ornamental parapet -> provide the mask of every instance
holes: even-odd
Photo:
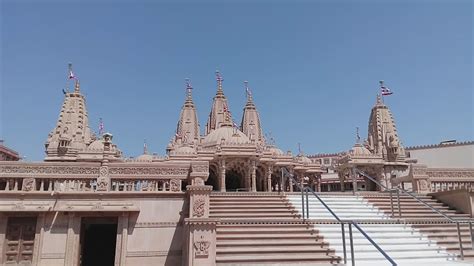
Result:
[[[74,192],[93,192],[100,191],[101,193],[110,191],[119,192],[183,192],[182,182],[188,178],[191,169],[189,163],[155,163],[149,164],[111,163],[107,166],[103,166],[99,163],[55,162],[34,163],[16,162],[0,162],[0,191],[5,192],[37,192],[54,193],[59,192],[63,193]],[[104,189],[101,178],[105,176],[111,179]],[[197,170],[207,171],[204,167],[197,164]]]

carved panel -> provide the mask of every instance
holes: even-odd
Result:
[[[113,167],[111,166],[109,170],[109,175],[143,175],[166,176],[171,176],[175,175],[182,176],[187,176],[189,169],[181,167]]]
[[[194,197],[193,206],[193,217],[201,217],[205,214],[206,204],[206,200],[204,195],[197,195]]]
[[[24,178],[22,184],[22,191],[31,191],[35,189],[35,179],[33,178]]]
[[[177,179],[174,179],[170,180],[170,191],[173,192],[180,192],[181,190],[181,180]]]
[[[207,257],[209,254],[209,250],[211,243],[211,242],[205,239],[204,236],[201,235],[199,239],[195,241],[194,240],[195,257]]]
[[[20,165],[16,166],[10,165],[0,166],[0,173],[23,174],[32,174],[36,175],[47,174],[53,174],[66,175],[70,174],[79,175],[94,175],[99,173],[99,167],[88,167],[66,166],[48,166],[34,165],[36,166],[28,165]]]

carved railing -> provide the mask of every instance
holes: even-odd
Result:
[[[426,174],[429,178],[431,186],[431,192],[449,191],[459,189],[464,189],[468,191],[474,191],[474,169],[457,169],[429,168],[426,170]]]
[[[96,178],[75,178],[71,179],[63,178],[17,178],[0,178],[0,191],[4,191],[17,192],[21,191],[24,192],[75,192],[96,191]]]
[[[182,180],[178,179],[142,179],[112,178],[111,183],[111,190],[113,191],[136,192],[145,191],[152,192],[182,192]]]

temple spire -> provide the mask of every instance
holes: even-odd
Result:
[[[192,99],[192,90],[193,88],[191,84],[190,79],[186,78],[185,81],[186,99],[181,111],[174,139],[174,143],[183,144],[192,144],[198,140],[200,136],[200,132],[199,127],[197,116],[197,112]]]
[[[216,94],[213,99],[212,107],[207,121],[205,135],[209,134],[212,131],[223,126],[232,126],[232,121],[233,121],[231,113],[228,105],[227,100],[224,94],[222,85],[223,79],[221,73],[218,71],[216,71],[217,90]]]
[[[244,87],[246,92],[247,100],[245,107],[244,105],[241,127],[242,132],[248,136],[251,141],[264,142],[263,132],[258,112],[254,103],[251,91],[248,85],[248,81],[244,81]]]

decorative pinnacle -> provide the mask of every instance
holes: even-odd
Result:
[[[356,143],[360,143],[360,142],[359,127],[356,127]]]
[[[381,80],[379,81],[380,87],[384,87],[384,80]]]
[[[192,97],[192,90],[193,88],[190,82],[190,79],[188,78],[185,79],[186,85],[186,91],[187,99],[191,99]]]
[[[223,78],[219,70],[216,70],[216,78],[218,87],[218,91],[221,92],[222,92],[222,86]]]
[[[148,154],[147,144],[146,139],[144,139],[144,143],[143,154]]]

